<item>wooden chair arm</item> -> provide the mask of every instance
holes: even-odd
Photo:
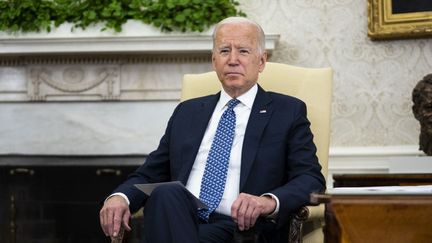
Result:
[[[302,241],[302,233],[303,223],[308,219],[309,213],[309,209],[305,206],[303,206],[294,214],[290,221],[289,234],[289,243],[301,243]]]
[[[289,229],[288,243],[302,243],[302,233],[303,223],[308,219],[309,215],[309,210],[306,206],[302,206],[297,212],[295,212],[292,216],[289,223],[290,224]],[[239,232],[237,231],[234,232],[234,237],[232,243],[259,243],[259,234],[252,229],[248,231]]]
[[[124,236],[125,230],[123,226],[123,224],[120,228],[119,234],[117,235],[118,236],[111,239],[111,243],[122,243],[124,239],[123,240]]]

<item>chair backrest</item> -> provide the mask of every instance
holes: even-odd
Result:
[[[265,90],[272,91],[293,96],[303,100],[307,106],[308,112],[307,116],[311,123],[311,129],[314,135],[314,142],[317,147],[317,153],[322,169],[323,175],[327,178],[330,135],[330,125],[332,85],[333,72],[331,68],[304,68],[278,63],[267,62],[264,70],[260,75],[258,82]],[[221,84],[217,77],[215,71],[199,74],[184,74],[181,95],[181,100],[185,100],[218,92],[221,88]]]

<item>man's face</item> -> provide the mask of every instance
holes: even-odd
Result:
[[[227,93],[233,97],[237,97],[250,89],[257,81],[259,74],[264,68],[266,60],[266,53],[260,54],[258,47],[258,35],[256,27],[252,25],[243,23],[239,24],[226,24],[220,27],[216,33],[213,53],[212,58],[213,66],[224,89]]]

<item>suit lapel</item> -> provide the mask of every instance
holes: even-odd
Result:
[[[251,112],[245,134],[242,151],[241,171],[240,182],[240,192],[242,190],[252,167],[259,145],[263,132],[270,118],[273,111],[272,109],[271,102],[272,100],[269,94],[264,91],[259,85],[258,90]]]
[[[179,175],[179,180],[186,184],[192,167],[196,157],[204,135],[210,119],[213,113],[215,107],[220,97],[220,93],[204,98],[203,98],[198,105],[195,110],[191,115],[191,119],[189,124],[188,131],[190,131],[190,143],[192,148],[189,153],[185,155],[183,162],[182,171]]]

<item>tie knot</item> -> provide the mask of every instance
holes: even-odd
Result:
[[[240,101],[236,99],[232,99],[228,102],[227,107],[228,105],[228,109],[232,109],[237,105],[241,102]]]

